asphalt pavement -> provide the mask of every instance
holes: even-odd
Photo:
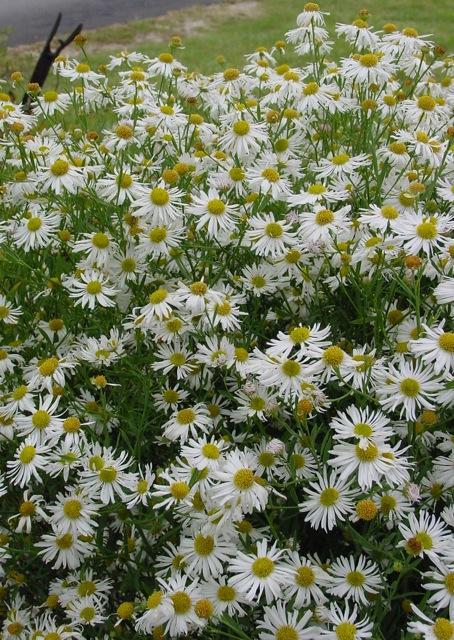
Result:
[[[0,0],[0,29],[7,27],[12,29],[8,39],[9,46],[13,46],[45,40],[59,12],[62,11],[62,20],[58,34],[71,32],[82,21],[84,29],[91,29],[116,23],[122,23],[162,15],[172,10],[179,9],[193,5],[206,5],[213,4],[219,0]]]

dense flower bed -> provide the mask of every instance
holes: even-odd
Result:
[[[191,73],[175,58],[179,42],[153,60],[140,53],[123,53],[95,72],[87,63],[82,39],[80,61],[59,57],[53,67],[66,89],[44,90],[31,86],[32,112],[11,102],[6,84],[0,97],[1,150],[0,297],[0,443],[1,449],[0,574],[4,639],[147,638],[199,637],[274,640],[393,640],[416,637],[435,640],[454,639],[454,442],[452,424],[454,397],[454,247],[453,60],[413,29],[387,24],[380,32],[367,25],[366,16],[336,27],[336,34],[350,51],[336,63],[319,5],[308,3],[284,41],[249,55],[243,71],[229,67],[209,77]],[[286,48],[294,45],[301,56],[297,69],[283,63]],[[25,86],[18,72],[12,78],[14,92]]]

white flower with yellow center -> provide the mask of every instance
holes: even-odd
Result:
[[[196,228],[199,229],[206,227],[208,236],[213,237],[226,232],[231,232],[235,227],[238,205],[229,203],[225,201],[225,196],[221,196],[217,190],[210,188],[207,193],[201,191],[192,197],[191,205],[187,207],[186,213],[196,217]]]
[[[275,258],[283,255],[288,247],[296,244],[296,233],[291,231],[291,225],[284,221],[278,221],[273,214],[269,213],[261,216],[255,216],[249,219],[248,222],[250,229],[246,232],[246,236],[250,243],[251,247],[256,254],[262,256],[270,256]]]
[[[40,397],[38,408],[33,411],[30,415],[17,415],[15,419],[17,431],[24,437],[28,436],[28,439],[31,444],[43,444],[55,438],[55,431],[60,431],[63,423],[60,415],[56,415],[59,402],[59,397],[55,398],[51,395],[46,395],[44,398]]]
[[[328,614],[328,629],[320,629],[318,633],[313,636],[313,640],[368,640],[372,638],[372,631],[373,625],[366,616],[359,620],[357,607],[356,603],[351,612],[347,603],[343,611],[337,603],[331,603]]]
[[[97,265],[100,268],[104,268],[112,253],[116,250],[117,246],[110,233],[107,233],[103,231],[95,231],[97,232],[83,234],[81,239],[74,243],[73,248],[73,252],[84,252],[87,263],[91,266]]]
[[[330,427],[336,432],[333,436],[333,440],[345,440],[352,439],[356,440],[361,449],[366,449],[372,443],[376,441],[385,442],[394,434],[394,430],[389,426],[390,420],[380,411],[375,411],[368,407],[362,408],[351,405],[342,412],[338,412],[336,416],[330,421]]]
[[[29,212],[29,216],[22,219],[13,232],[13,241],[16,246],[23,249],[26,252],[36,249],[49,246],[55,236],[55,233],[60,223],[60,216],[56,213],[41,211],[35,208]]]
[[[437,326],[432,328],[425,324],[421,325],[427,337],[420,337],[416,340],[412,340],[409,344],[411,351],[425,363],[431,363],[436,374],[443,372],[447,375],[450,371],[454,372],[454,331],[444,331],[445,320],[444,320]]]
[[[421,213],[407,212],[399,221],[394,230],[396,236],[396,240],[401,242],[405,251],[411,255],[416,255],[421,251],[430,256],[440,251],[444,246],[449,237],[449,233],[454,227],[454,223],[446,216],[441,215],[437,216],[428,216]],[[408,198],[414,198],[411,193]]]
[[[340,556],[330,565],[328,570],[329,576],[329,585],[327,588],[328,593],[332,594],[340,598],[352,599],[356,603],[367,605],[369,601],[368,599],[371,594],[377,594],[382,587],[379,571],[379,567],[374,563],[367,560],[365,556],[361,555],[357,558]]]
[[[74,569],[80,566],[84,559],[92,555],[94,548],[93,543],[82,539],[70,532],[61,533],[53,528],[53,533],[42,535],[40,541],[34,545],[41,550],[37,554],[42,557],[44,562],[53,564],[53,569],[65,568]]]
[[[0,293],[0,321],[6,324],[17,324],[18,320],[20,316],[23,312],[20,307],[14,308],[4,295]]]
[[[284,593],[287,600],[295,597],[294,604],[295,608],[308,607],[313,603],[319,605],[327,601],[322,589],[330,582],[330,578],[324,569],[317,564],[311,559],[299,556],[298,552],[293,551],[289,553],[289,566],[291,578],[290,584],[285,589]]]
[[[409,633],[417,634],[425,640],[453,640],[454,636],[454,620],[443,617],[438,617],[434,620],[431,619],[412,603],[411,604],[412,612],[418,616],[419,620],[409,622],[407,629]]]
[[[229,571],[232,575],[231,582],[249,600],[259,600],[264,593],[267,605],[271,603],[274,599],[282,597],[282,589],[289,581],[289,570],[281,560],[283,551],[277,549],[276,542],[268,549],[269,542],[264,539],[257,543],[256,553],[248,555],[240,551],[230,560]]]
[[[422,576],[429,581],[422,584],[426,590],[433,592],[428,601],[428,604],[438,610],[448,608],[450,619],[454,619],[454,564],[449,565],[438,565]]]
[[[385,373],[383,383],[377,386],[376,392],[382,407],[387,411],[393,411],[400,406],[400,415],[405,415],[408,420],[416,420],[418,411],[422,409],[434,410],[435,393],[442,390],[442,385],[434,376],[430,369],[424,369],[420,363],[414,364],[407,362],[402,362],[397,369],[394,365],[390,365],[389,370]]]
[[[68,290],[70,298],[75,300],[74,304],[82,306],[83,308],[88,307],[89,311],[95,309],[96,305],[103,307],[113,307],[117,303],[112,299],[119,293],[118,289],[112,286],[107,276],[102,272],[96,269],[89,269],[78,274],[78,277],[69,277],[64,283],[64,287]]]
[[[241,119],[240,114],[238,114],[238,118],[231,123],[229,116],[226,128],[220,137],[219,144],[222,150],[228,152],[233,156],[237,155],[239,159],[247,157],[250,154],[257,152],[260,146],[267,141],[268,137],[264,123],[255,123],[245,119]]]
[[[202,530],[197,532],[189,537],[184,537],[180,544],[180,552],[183,556],[186,564],[185,570],[189,575],[196,576],[202,574],[204,579],[218,576],[223,571],[223,563],[228,563],[231,556],[235,555],[236,549],[234,545],[221,537]]]
[[[312,527],[316,529],[321,527],[325,532],[333,529],[337,522],[345,520],[346,516],[354,513],[353,501],[356,491],[350,488],[351,481],[345,480],[341,480],[335,472],[331,472],[330,477],[325,470],[323,475],[317,473],[317,480],[310,483],[305,492],[305,500],[299,504],[300,511],[305,514],[305,521],[309,522]]]
[[[254,510],[263,510],[268,500],[269,489],[265,485],[265,481],[256,474],[257,458],[249,451],[233,451],[228,454],[222,467],[214,472],[213,477],[218,483],[211,489],[211,497],[213,502],[221,506],[226,505],[237,506],[245,513],[250,513]]]
[[[417,517],[413,512],[409,514],[407,520],[399,523],[399,530],[403,539],[398,543],[397,547],[403,547],[409,556],[416,557],[421,557],[426,556],[439,567],[441,558],[449,556],[453,563],[454,557],[452,546],[452,539],[449,531],[445,524],[434,515],[422,509]]]
[[[203,403],[198,403],[194,405],[182,408],[176,411],[167,422],[162,425],[163,432],[163,436],[172,441],[180,440],[181,444],[185,442],[191,437],[196,438],[199,431],[206,433],[211,423],[211,419],[208,411],[206,407]]]
[[[307,624],[312,617],[312,611],[307,611],[300,617],[298,611],[290,611],[286,609],[285,604],[281,601],[279,601],[271,607],[264,607],[264,619],[257,625],[260,632],[259,636],[260,640],[297,640],[312,639],[315,627],[307,627]]]
[[[85,177],[81,168],[74,165],[66,158],[61,157],[53,160],[49,166],[41,168],[37,173],[36,181],[40,188],[44,193],[51,189],[57,196],[66,192],[72,194],[77,192],[85,183]]]
[[[168,187],[164,182],[158,182],[155,186],[147,190],[139,197],[132,202],[132,206],[134,210],[134,215],[147,221],[151,226],[166,225],[182,217],[181,204],[182,191],[175,187]]]
[[[343,151],[337,154],[321,160],[319,164],[314,166],[313,169],[318,180],[328,177],[333,177],[339,179],[348,178],[353,174],[355,174],[360,167],[364,167],[370,165],[370,160],[368,154],[360,154],[356,156],[351,156],[347,153]]]

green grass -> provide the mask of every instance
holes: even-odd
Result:
[[[300,0],[260,0],[245,2],[237,0],[225,0],[221,4],[207,7],[195,7],[170,13],[166,16],[98,29],[88,33],[87,53],[94,66],[106,61],[109,54],[116,54],[120,49],[138,50],[152,56],[167,49],[169,37],[180,33],[184,39],[185,49],[178,52],[179,59],[192,70],[207,73],[220,69],[216,57],[222,53],[228,66],[241,66],[244,54],[254,51],[259,46],[271,47],[275,41],[282,38],[287,30],[294,27],[297,14],[301,11],[304,3]],[[331,0],[321,4],[321,9],[330,12],[327,23],[332,36],[335,22],[351,22],[362,8],[370,9],[369,23],[379,30],[385,22],[394,22],[400,27],[413,26],[422,34],[434,34],[432,40],[450,50],[454,50],[454,31],[451,27],[452,9],[452,0],[439,0],[432,2],[417,0],[376,0],[368,6],[364,0]],[[35,47],[31,52],[15,52],[6,58],[8,72],[18,68],[26,75],[30,73],[32,62],[38,55]],[[290,46],[286,61],[292,64],[298,64],[298,57],[293,54]],[[333,53],[344,53],[341,49]]]

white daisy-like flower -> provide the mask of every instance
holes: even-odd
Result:
[[[398,368],[391,364],[382,383],[376,390],[381,405],[385,411],[393,411],[400,406],[400,415],[405,414],[408,420],[416,420],[418,410],[425,409],[434,410],[435,393],[442,390],[442,385],[434,376],[430,369],[424,369],[421,363],[413,364],[406,362],[401,362]]]
[[[103,307],[112,307],[117,304],[113,299],[120,291],[111,285],[108,277],[102,272],[96,269],[90,269],[80,273],[77,277],[70,277],[64,281],[64,286],[68,291],[71,298],[75,300],[75,304],[84,307],[88,307],[89,310],[94,310],[97,304]]]
[[[290,584],[286,586],[284,592],[287,600],[295,597],[294,606],[298,608],[310,606],[313,602],[318,605],[325,603],[327,599],[322,589],[330,582],[330,578],[324,569],[309,558],[300,557],[298,553],[294,551],[289,554],[289,566],[291,578]]]
[[[248,555],[240,551],[230,560],[229,571],[233,575],[231,579],[232,584],[242,592],[248,600],[259,599],[264,593],[267,604],[271,603],[274,599],[282,597],[283,586],[289,581],[289,571],[285,564],[280,561],[283,551],[277,549],[276,543],[268,548],[269,543],[265,539],[257,542],[256,553]]]
[[[287,611],[285,604],[281,601],[277,601],[277,603],[271,607],[264,607],[264,619],[257,625],[260,631],[259,640],[272,640],[290,638],[293,640],[300,640],[313,638],[314,627],[307,627],[308,622],[312,617],[312,611],[307,611],[299,618],[299,611]]]
[[[315,529],[321,528],[326,531],[333,529],[337,522],[345,520],[346,516],[354,512],[353,499],[357,491],[350,489],[351,481],[346,479],[341,480],[335,472],[331,472],[330,477],[325,470],[323,475],[317,473],[317,479],[309,484],[305,493],[305,500],[298,505],[301,512],[305,513],[305,519]]]
[[[263,483],[256,473],[257,460],[252,453],[244,451],[233,451],[226,456],[225,461],[221,468],[214,471],[213,478],[218,482],[211,490],[211,496],[214,502],[221,506],[227,504],[240,507],[244,513],[252,513],[253,509],[263,510],[268,500],[269,490]]]
[[[36,176],[36,180],[42,191],[45,192],[50,189],[57,195],[59,195],[65,192],[74,193],[85,184],[85,177],[81,169],[73,165],[65,158],[61,157],[53,160],[52,164],[39,170]]]
[[[432,620],[411,602],[411,608],[414,614],[418,616],[419,620],[409,622],[407,628],[410,633],[417,634],[425,640],[450,640],[454,635],[454,620],[442,617],[438,617],[434,620]]]
[[[283,221],[279,221],[270,213],[260,216],[254,216],[248,220],[250,229],[247,230],[246,235],[254,252],[258,255],[263,256],[270,256],[274,258],[282,256],[287,248],[297,243],[296,233],[291,231],[291,225]]]
[[[60,223],[60,216],[56,213],[46,212],[34,209],[30,214],[30,217],[24,218],[16,227],[13,233],[13,240],[16,246],[23,249],[26,252],[36,249],[49,246]]]
[[[217,190],[210,188],[208,193],[200,192],[192,197],[192,202],[186,209],[186,213],[195,216],[197,220],[196,227],[198,229],[207,228],[207,232],[210,237],[214,237],[223,232],[231,232],[235,227],[238,205],[226,203]]]
[[[336,416],[331,420],[330,425],[335,432],[332,439],[339,440],[347,440],[352,438],[356,440],[360,448],[365,449],[372,443],[377,441],[384,442],[394,434],[394,430],[389,426],[390,420],[380,411],[374,411],[368,407],[364,408],[359,408],[354,405],[351,405],[342,412],[338,412]]]
[[[356,603],[351,612],[348,603],[345,606],[345,610],[342,610],[340,606],[336,603],[331,603],[327,615],[328,629],[319,629],[318,633],[314,634],[313,640],[366,640],[372,638],[372,634],[373,624],[365,617],[359,619]]]
[[[369,602],[368,597],[372,594],[377,594],[382,587],[382,583],[379,573],[379,567],[374,563],[367,560],[365,556],[361,555],[357,558],[340,556],[329,567],[328,572],[330,577],[327,592],[341,598],[352,599],[354,602],[365,605]]]
[[[451,371],[454,371],[454,332],[444,330],[445,321],[443,320],[437,327],[430,327],[425,324],[421,324],[427,337],[420,337],[416,340],[410,340],[409,345],[412,353],[416,354],[424,363],[431,363],[436,374],[443,372],[447,374]]]
[[[399,530],[403,539],[396,545],[404,548],[409,555],[414,556],[422,557],[426,555],[436,566],[440,566],[440,559],[450,553],[452,557],[451,538],[450,533],[446,525],[442,522],[434,515],[422,509],[417,517],[413,512],[409,514],[407,519],[399,523]]]

